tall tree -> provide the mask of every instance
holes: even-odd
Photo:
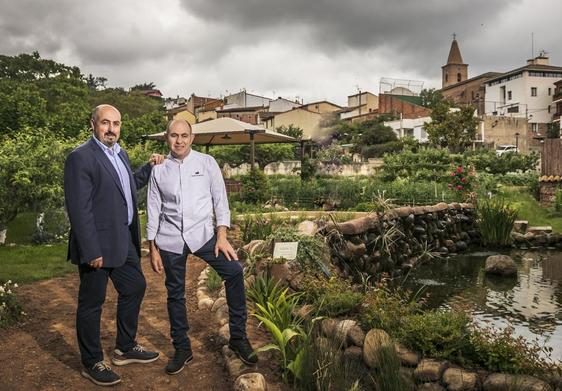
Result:
[[[475,108],[467,105],[453,110],[448,102],[443,101],[435,106],[431,115],[432,122],[424,124],[427,132],[429,141],[436,146],[446,147],[453,152],[462,152],[475,138],[479,120],[474,114]]]
[[[156,87],[155,83],[151,82],[147,83],[144,83],[135,85],[130,88],[131,91],[142,90],[151,90],[156,89]]]

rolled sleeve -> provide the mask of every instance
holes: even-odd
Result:
[[[162,202],[160,193],[155,175],[156,170],[153,170],[150,176],[148,185],[147,200],[147,240],[154,240],[158,232],[160,220],[161,208],[161,202]]]
[[[211,180],[211,193],[216,221],[217,226],[225,226],[230,228],[231,219],[225,183],[219,166],[213,157],[209,157],[209,173]]]

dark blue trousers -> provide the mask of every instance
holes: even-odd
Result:
[[[103,352],[100,337],[100,327],[102,308],[106,295],[108,279],[112,280],[114,286],[118,293],[117,316],[117,325],[116,348],[122,351],[127,351],[134,347],[138,323],[138,318],[141,304],[146,288],[146,282],[141,268],[139,256],[131,238],[128,253],[126,263],[120,267],[95,269],[85,264],[79,265],[80,285],[79,289],[76,322],[77,335],[82,364],[87,367],[92,367],[95,363],[103,360]]]
[[[221,251],[216,258],[214,252],[216,241],[216,235],[204,245],[204,246],[193,254],[208,263],[221,277],[225,282],[226,297],[229,310],[229,324],[231,338],[246,338],[246,326],[247,314],[245,297],[243,269],[240,263],[236,261],[229,261]],[[170,331],[175,349],[191,349],[190,342],[187,333],[189,329],[186,307],[185,290],[186,263],[188,255],[192,253],[188,246],[184,245],[183,254],[178,254],[160,249],[161,256],[166,276],[165,284],[168,292],[167,305],[170,322]]]

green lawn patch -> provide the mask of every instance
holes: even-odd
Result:
[[[62,243],[49,246],[36,246],[26,245],[8,246],[0,247],[0,282],[10,280],[19,283],[51,278],[76,270],[76,266],[66,261],[67,249],[67,243]]]
[[[512,186],[504,188],[504,195],[507,201],[511,202],[518,210],[518,219],[527,220],[530,226],[551,226],[554,232],[562,232],[562,217],[554,216],[552,208],[547,208],[540,205],[539,202],[534,199],[525,187]]]

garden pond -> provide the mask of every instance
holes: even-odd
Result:
[[[517,278],[486,276],[484,272],[485,261],[488,256],[498,254],[497,252],[475,252],[459,255],[442,260],[436,259],[412,269],[403,284],[415,293],[421,288],[428,294],[427,306],[431,308],[462,308],[469,312],[477,323],[498,328],[513,327],[515,335],[522,336],[530,342],[536,341],[540,344],[552,348],[552,356],[554,360],[562,361],[562,252],[549,251],[541,252],[514,250],[503,253],[512,257],[517,265],[518,271]]]

